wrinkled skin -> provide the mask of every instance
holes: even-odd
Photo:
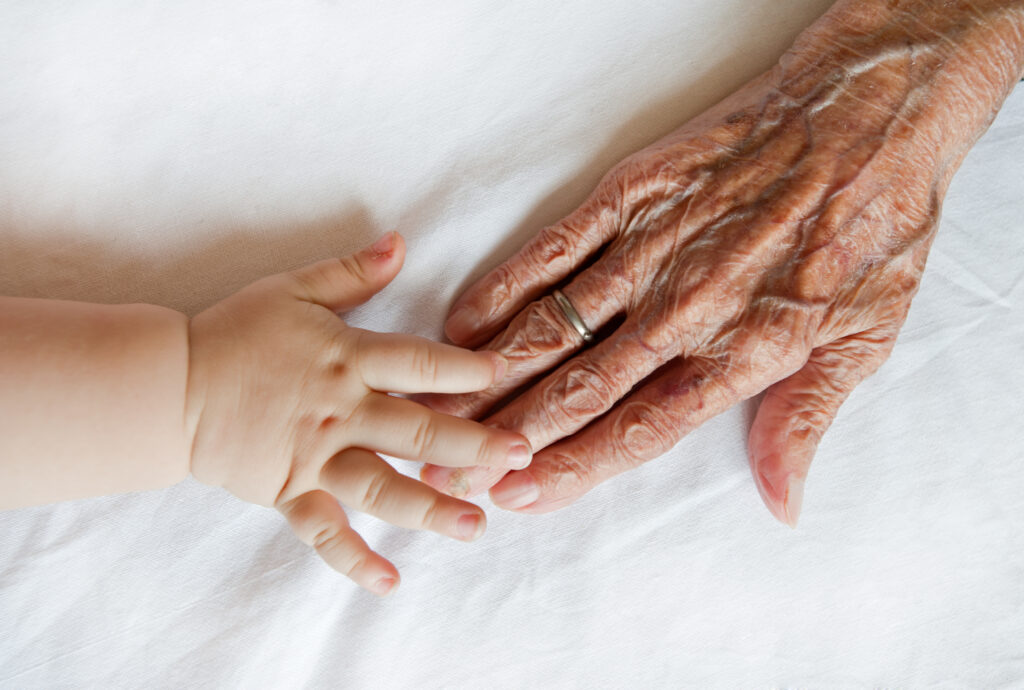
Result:
[[[541,232],[513,257],[483,278],[455,303],[445,329],[455,344],[481,345],[505,355],[511,366],[504,381],[484,393],[428,398],[436,409],[466,416],[490,415],[488,423],[523,433],[539,453],[525,471],[425,467],[423,479],[452,495],[470,495],[489,488],[497,506],[540,513],[566,505],[606,478],[661,455],[705,420],[766,389],[749,436],[749,456],[756,483],[768,508],[781,520],[795,526],[807,472],[818,442],[849,392],[887,358],[919,283],[950,177],[1024,69],[1024,8],[1020,2],[842,2],[803,34],[777,66],[673,134],[619,163],[577,211]],[[549,295],[559,285],[597,338],[587,348]],[[527,383],[532,384],[502,407],[495,404]]]

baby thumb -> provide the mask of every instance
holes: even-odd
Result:
[[[299,288],[299,297],[339,312],[347,311],[365,302],[382,289],[397,275],[403,262],[405,250],[404,241],[397,232],[389,232],[370,246],[354,254],[338,258],[328,259],[290,272]]]

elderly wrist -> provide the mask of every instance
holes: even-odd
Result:
[[[942,3],[931,0],[842,0],[798,38],[793,47],[783,56],[773,74],[773,84],[783,98],[807,113],[810,129],[814,128],[814,115],[830,109],[830,139],[837,119],[862,133],[891,138],[899,129],[912,132],[917,163],[933,162],[936,169],[952,171],[987,126],[1024,71],[1024,0],[1009,2]],[[835,104],[841,101],[843,115],[837,118]]]

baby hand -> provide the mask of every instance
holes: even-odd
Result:
[[[469,542],[483,534],[486,519],[480,507],[442,494],[392,468],[377,453],[455,467],[482,465],[509,469],[526,467],[532,454],[524,436],[441,414],[389,393],[456,393],[482,390],[503,378],[507,362],[495,353],[468,351],[407,335],[375,333],[347,326],[337,315],[367,301],[397,275],[405,253],[402,238],[391,232],[371,247],[341,259],[333,259],[259,280],[193,318],[190,324],[190,360],[186,412],[192,439],[191,472],[199,481],[223,487],[244,500],[280,509],[301,540],[312,545],[328,564],[376,594],[385,595],[399,582],[395,566],[370,549],[350,525],[340,504],[371,514],[401,527],[431,530]]]

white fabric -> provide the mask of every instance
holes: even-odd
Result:
[[[397,529],[357,514],[353,522],[404,574],[398,593],[382,602],[333,573],[291,535],[278,515],[192,481],[152,492],[0,513],[0,687],[398,687],[987,687],[1024,685],[1024,478],[1022,416],[1024,317],[1024,174],[1024,89],[1019,87],[955,180],[923,284],[891,361],[853,394],[819,449],[798,531],[778,525],[763,508],[748,473],[744,445],[753,403],[739,406],[695,431],[667,456],[601,486],[564,511],[532,518],[489,509],[490,532],[472,546]],[[438,337],[447,306],[461,289],[543,226],[574,208],[615,161],[675,127],[771,64],[798,32],[826,9],[829,0],[642,2],[346,2],[319,0],[31,1],[0,6],[0,293],[107,301],[151,301],[193,313],[256,277],[354,249],[388,229],[400,229],[410,245],[406,267],[394,284],[349,320],[362,326]]]

